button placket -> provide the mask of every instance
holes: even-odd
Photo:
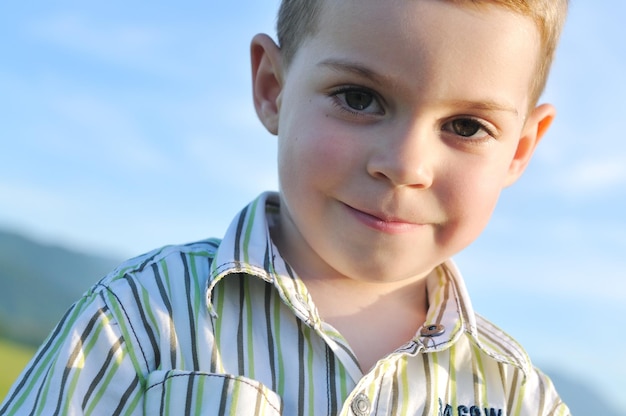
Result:
[[[421,336],[430,338],[440,336],[444,334],[445,332],[445,328],[443,325],[435,324],[427,324],[422,327],[420,331]]]
[[[295,296],[296,301],[300,303],[302,305],[306,305],[305,299],[304,298],[300,293],[296,293]]]
[[[371,404],[368,397],[364,393],[360,393],[352,400],[351,407],[352,412],[356,416],[366,416],[370,414]]]
[[[299,293],[296,293],[292,299],[292,303],[297,311],[301,313],[301,317],[309,326],[314,326],[317,320],[315,315],[310,305],[307,301],[305,297]]]

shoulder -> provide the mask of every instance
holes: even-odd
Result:
[[[477,334],[476,340],[481,350],[498,363],[500,375],[504,384],[509,391],[509,397],[514,397],[518,408],[524,409],[528,412],[535,414],[557,415],[555,414],[570,415],[569,411],[560,398],[551,380],[546,375],[533,365],[525,349],[511,336],[483,316],[476,314]]]
[[[529,357],[524,348],[511,336],[496,325],[481,315],[476,314],[477,340],[482,350],[490,356],[500,362],[511,365],[522,370],[526,376],[532,371],[532,365]]]
[[[220,242],[215,238],[182,245],[175,245],[163,247],[131,259],[121,264],[89,290],[78,303],[101,305],[106,311],[110,323],[121,328],[125,341],[133,351],[141,351],[146,358],[144,362],[154,362],[158,353],[159,338],[170,339],[183,328],[189,327],[190,323],[206,316],[205,299],[211,264]]]
[[[198,271],[209,267],[220,244],[220,239],[207,239],[187,244],[164,246],[123,262],[100,281],[96,286],[103,287],[114,286],[118,281],[132,278],[138,282],[171,278],[173,272],[178,276],[178,272],[193,274]]]
[[[84,295],[83,299],[91,299],[100,298],[105,304],[121,313],[122,308],[125,316],[132,315],[132,311],[149,307],[156,307],[168,310],[177,303],[181,302],[185,303],[193,299],[198,299],[204,296],[211,265],[217,249],[220,243],[220,239],[208,239],[188,244],[165,246],[128,260],[122,263],[97,283]]]

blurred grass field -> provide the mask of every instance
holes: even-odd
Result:
[[[11,386],[37,350],[33,347],[25,346],[0,338],[0,402],[3,401]]]

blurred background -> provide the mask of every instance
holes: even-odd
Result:
[[[250,38],[259,31],[274,34],[274,17],[279,1],[182,1],[174,3],[112,1],[104,2],[14,2],[0,6],[0,399],[35,349],[72,301],[118,262],[160,246],[222,235],[234,214],[264,189],[276,189],[275,141],[256,120],[251,100],[248,49]],[[535,363],[551,375],[575,414],[626,415],[626,384],[626,139],[623,128],[626,117],[626,30],[623,23],[626,2],[574,1],[549,84],[542,101],[553,102],[560,113],[522,180],[505,191],[490,225],[479,240],[456,258],[468,284],[475,308],[517,338],[527,349]]]

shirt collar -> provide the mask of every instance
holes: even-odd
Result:
[[[207,300],[211,299],[212,290],[224,277],[243,273],[254,276],[274,285],[282,298],[302,320],[310,324],[319,322],[304,305],[311,302],[303,282],[299,279],[280,255],[270,236],[270,224],[276,217],[279,211],[279,195],[275,192],[264,192],[240,212],[233,220],[220,244],[211,267],[207,291]],[[477,319],[461,274],[452,260],[448,260],[434,270],[428,277],[427,284],[429,307],[424,327],[416,335],[416,341],[424,347],[427,353],[445,350],[457,342],[459,338],[465,335],[470,337],[477,346],[494,359],[514,365],[527,372],[529,368],[529,361],[522,349],[510,337],[500,331],[497,348],[477,327]],[[503,354],[502,342],[506,351],[514,351],[514,354]],[[209,300],[208,309],[214,314],[213,308]],[[490,326],[491,331],[498,328]]]
[[[310,324],[315,321],[314,317],[311,312],[306,306],[310,301],[307,291],[302,281],[296,277],[293,271],[280,255],[270,236],[270,223],[277,217],[279,209],[279,195],[275,192],[265,192],[259,196],[247,206],[234,218],[218,248],[211,266],[207,292],[208,307],[211,313],[215,315],[210,299],[214,287],[225,277],[238,275],[242,273],[259,278],[274,285],[282,299],[296,314],[302,320]]]
[[[437,351],[445,349],[454,343],[465,333],[475,337],[476,331],[475,318],[469,297],[460,273],[452,260],[448,260],[434,270],[428,277],[426,282],[428,295],[429,306],[425,324],[418,334],[421,342],[428,351]]]
[[[278,212],[278,199],[277,194],[268,192],[262,194],[247,206],[234,218],[223,237],[211,266],[208,290],[210,294],[215,285],[224,277],[231,274],[244,273],[258,277],[268,282],[273,282],[275,274],[270,271],[275,270],[273,263],[278,253],[271,240],[267,218],[273,211]]]
[[[434,352],[444,350],[452,346],[464,335],[469,337],[474,344],[486,354],[496,360],[520,368],[525,375],[529,374],[532,366],[529,358],[523,348],[512,338],[494,325],[478,315],[474,311],[462,275],[452,260],[448,260],[441,265],[428,277],[427,284],[429,307],[425,325],[418,335],[419,341],[425,348],[425,352]],[[433,336],[428,332],[431,327],[436,335],[438,329],[442,329],[443,333]]]

